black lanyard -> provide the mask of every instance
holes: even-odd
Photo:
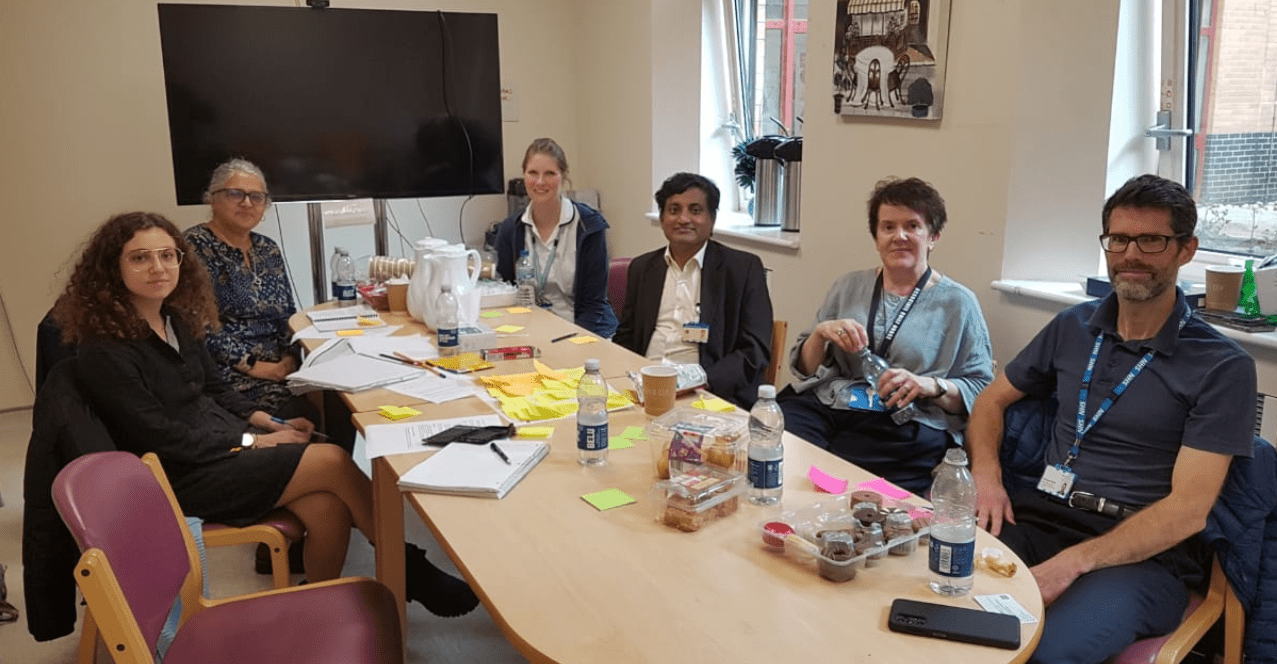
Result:
[[[917,282],[913,290],[901,307],[892,323],[885,332],[882,347],[876,350],[875,354],[885,359],[888,351],[900,326],[908,314],[932,273],[932,269],[929,267]],[[868,341],[868,346],[872,351],[875,345],[874,340],[874,332],[878,308],[880,303],[883,286],[883,275],[880,271],[876,281],[871,301],[870,316],[867,327]]]

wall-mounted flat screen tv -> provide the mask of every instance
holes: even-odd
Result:
[[[255,161],[265,172],[273,198],[278,201],[429,197],[500,193],[503,185],[498,28],[495,14],[354,9],[161,4],[158,8],[177,203],[198,204],[214,167],[233,156]]]

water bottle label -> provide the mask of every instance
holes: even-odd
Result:
[[[783,460],[758,460],[750,458],[748,464],[748,479],[752,487],[758,489],[776,489],[782,486],[782,470]]]
[[[356,289],[354,284],[334,284],[335,293],[336,299],[343,301],[354,300],[356,297]]]
[[[952,543],[937,539],[933,531],[931,537],[929,551],[929,570],[945,577],[963,578],[970,576],[974,573],[974,553],[975,545],[974,541],[959,543]]]
[[[459,345],[459,332],[456,327],[451,329],[441,329],[437,330],[437,343],[440,348],[451,347],[455,347]]]
[[[589,451],[600,451],[608,448],[608,425],[606,423],[597,425],[590,425],[578,424],[578,449]]]

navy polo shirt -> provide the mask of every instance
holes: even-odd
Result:
[[[1120,341],[1115,329],[1118,303],[1115,295],[1073,306],[1057,315],[1007,366],[1004,374],[1016,389],[1041,398],[1057,392],[1059,407],[1045,455],[1046,464],[1062,463],[1076,436],[1077,405],[1083,375],[1098,333],[1104,335],[1090,386],[1085,414],[1086,422],[1150,348],[1155,356],[1081,442],[1079,457],[1070,465],[1077,475],[1074,488],[1138,507],[1149,504],[1169,494],[1173,469],[1180,446],[1228,455],[1251,456],[1255,427],[1256,373],[1253,360],[1234,342],[1194,315],[1180,331],[1177,326],[1187,307],[1183,293],[1178,289],[1174,312],[1153,339]]]

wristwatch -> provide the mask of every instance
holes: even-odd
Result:
[[[253,447],[256,441],[256,435],[251,433],[245,433],[242,435],[241,448],[247,449]]]
[[[946,382],[942,379],[937,377],[933,377],[933,379],[937,385],[938,393],[934,398],[937,399],[944,397],[947,393],[949,391]]]

